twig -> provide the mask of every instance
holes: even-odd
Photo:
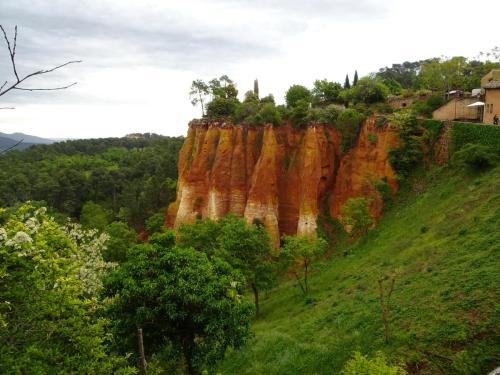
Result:
[[[17,42],[17,26],[15,26],[13,42],[11,44],[6,32],[2,25],[0,25],[0,29],[7,45],[14,75],[17,81],[7,87],[9,81],[5,81],[0,88],[0,96],[1,96],[12,90],[33,91],[51,91],[67,89],[77,84],[77,82],[74,82],[68,85],[50,88],[31,88],[19,87],[20,84],[32,77],[53,72],[68,65],[83,62],[80,60],[69,61],[49,69],[43,69],[29,74],[20,79],[15,61]]]
[[[24,141],[24,139],[19,140],[16,144],[15,144],[3,150],[0,150],[0,154],[6,153],[8,151],[15,148],[16,147]]]

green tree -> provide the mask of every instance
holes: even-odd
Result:
[[[138,239],[137,233],[125,223],[120,221],[114,221],[106,227],[105,232],[109,235],[109,239],[106,244],[106,247],[103,251],[103,258],[107,261],[120,263],[125,261],[127,249],[137,243]]]
[[[180,225],[177,231],[178,237],[178,245],[185,248],[193,248],[198,251],[206,253],[210,257],[217,255],[217,251],[220,249],[218,238],[220,231],[220,227],[218,222],[210,219],[201,219],[192,224],[185,224]]]
[[[5,221],[0,229],[0,338],[0,373],[32,373],[47,374],[56,372],[65,373],[98,373],[102,374],[133,373],[132,369],[127,369],[125,358],[110,354],[107,349],[113,338],[105,331],[109,320],[97,317],[99,306],[95,293],[100,289],[100,278],[110,265],[104,262],[100,254],[105,244],[105,235],[97,235],[95,231],[83,231],[79,225],[72,224],[64,228],[47,215],[45,208],[37,208],[28,203],[8,213]]]
[[[257,98],[259,98],[259,88],[258,81],[256,78],[254,81],[254,87],[253,91]]]
[[[364,77],[359,80],[356,86],[353,86],[351,90],[351,97],[354,103],[363,103],[370,104],[385,101],[389,92],[388,88],[379,80],[368,77]]]
[[[286,103],[289,108],[295,107],[301,103],[306,102],[308,105],[311,101],[311,92],[305,86],[299,85],[292,85],[288,90],[285,95]]]
[[[213,370],[217,362],[222,359],[227,348],[232,347],[236,348],[243,344],[249,336],[250,319],[253,313],[253,305],[245,301],[241,295],[244,285],[244,279],[225,262],[217,258],[209,260],[206,254],[187,248],[173,247],[174,235],[165,234],[156,234],[151,243],[132,247],[129,252],[127,261],[118,267],[105,281],[105,295],[113,298],[113,303],[107,311],[115,323],[115,331],[121,339],[119,345],[126,350],[134,350],[137,345],[136,331],[138,327],[143,329],[146,356],[150,357],[168,347],[173,348],[172,354],[180,353],[183,358],[187,374],[199,374],[204,370]]]
[[[262,124],[272,123],[274,126],[280,125],[281,121],[281,116],[276,107],[273,103],[266,103],[264,104],[263,104],[260,110],[257,115],[257,121]]]
[[[356,69],[355,72],[353,82],[353,87],[357,85],[358,81],[358,74]]]
[[[158,232],[162,232],[165,228],[164,226],[165,222],[165,215],[162,213],[156,213],[148,218],[145,222],[145,228],[148,234],[151,235]]]
[[[321,258],[324,254],[328,247],[328,243],[324,239],[311,236],[284,236],[282,239],[284,243],[279,254],[281,262],[287,269],[293,273],[303,293],[307,295],[309,291],[309,275],[312,263]]]
[[[343,88],[346,89],[350,89],[351,87],[349,79],[348,74],[346,74],[345,80]]]
[[[88,201],[83,205],[82,210],[80,217],[80,223],[86,228],[93,228],[97,229],[101,231],[108,225],[109,221],[109,213],[101,206],[91,201]]]
[[[263,226],[247,224],[245,220],[232,215],[228,215],[220,221],[221,230],[218,238],[219,246],[222,250],[228,261],[232,266],[242,272],[254,295],[254,299],[257,318],[260,314],[259,297],[260,291],[269,289],[276,283],[276,267],[272,257],[272,248],[268,234]]]
[[[341,221],[347,231],[352,237],[356,237],[365,234],[373,223],[373,220],[369,212],[369,207],[368,200],[362,196],[358,198],[349,198],[343,206],[342,209],[342,217]]]
[[[314,105],[324,106],[335,103],[342,103],[343,101],[340,94],[342,90],[342,86],[338,83],[329,81],[325,79],[321,80],[317,80],[314,82],[314,86],[312,90],[312,100]]]

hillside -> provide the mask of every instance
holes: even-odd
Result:
[[[393,208],[386,213],[376,228],[358,243],[341,245],[330,259],[314,267],[311,296],[305,300],[292,279],[281,285],[262,300],[262,318],[253,324],[255,338],[242,350],[229,353],[219,370],[224,374],[338,374],[355,350],[370,355],[381,349],[393,361],[403,360],[411,374],[484,374],[496,367],[500,361],[499,332],[500,229],[500,167],[488,172],[472,175],[449,168],[432,167],[423,177],[414,179],[411,188],[401,192]],[[389,343],[385,345],[377,279],[392,275],[396,278],[390,306],[390,328],[392,333]]]

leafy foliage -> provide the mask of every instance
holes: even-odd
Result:
[[[108,321],[97,316],[98,303],[95,297],[100,287],[101,277],[111,265],[103,261],[100,254],[106,241],[105,235],[97,235],[96,231],[83,231],[80,226],[73,224],[62,227],[46,214],[43,208],[37,209],[28,203],[7,215],[5,223],[0,228],[0,338],[2,344],[0,351],[0,373],[53,373],[54,369],[69,373],[133,373],[126,365],[125,357],[115,356],[109,353],[106,347],[112,338],[105,332]]]
[[[252,306],[241,297],[245,280],[225,262],[217,258],[208,259],[207,255],[190,248],[175,247],[173,234],[166,233],[155,235],[150,244],[132,246],[129,252],[127,261],[114,271],[105,282],[105,294],[113,299],[109,309],[109,315],[115,323],[114,330],[120,339],[119,346],[123,350],[133,350],[136,346],[136,328],[141,327],[144,333],[145,349],[147,357],[171,347],[170,354],[179,364],[182,358],[188,374],[199,374],[205,369],[213,369],[217,361],[222,359],[227,348],[240,346],[248,339],[250,318],[253,312]]]
[[[389,92],[388,88],[384,85],[382,81],[368,77],[365,77],[360,79],[358,83],[350,89],[350,98],[356,103],[362,102],[363,103],[370,104],[379,102],[383,102],[387,97]]]
[[[286,104],[289,108],[293,108],[306,102],[308,106],[311,101],[312,97],[311,91],[304,86],[300,85],[292,85],[285,94]]]
[[[341,96],[342,86],[338,83],[329,81],[324,79],[322,80],[317,80],[314,82],[314,86],[311,92],[312,96],[312,101],[313,105],[318,106],[324,106],[335,103],[342,104],[344,99]]]
[[[182,224],[179,229],[179,246],[188,246],[205,253],[211,258],[216,257],[222,258],[234,268],[242,272],[246,279],[247,283],[252,290],[254,297],[257,317],[259,313],[259,296],[261,291],[269,289],[277,283],[278,269],[272,255],[272,249],[269,237],[263,225],[258,224],[254,225],[247,224],[245,220],[230,214],[217,222],[208,219],[200,220],[193,224]]]

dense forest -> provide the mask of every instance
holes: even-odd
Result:
[[[29,200],[40,201],[62,214],[75,219],[80,219],[86,203],[93,202],[86,208],[97,212],[87,212],[86,217],[101,214],[108,223],[120,219],[138,231],[144,228],[145,219],[161,211],[175,198],[175,184],[177,176],[177,163],[178,153],[183,141],[182,137],[174,138],[150,135],[140,139],[118,138],[79,140],[61,142],[50,145],[35,145],[24,151],[12,151],[0,157],[0,206],[7,207]]]

